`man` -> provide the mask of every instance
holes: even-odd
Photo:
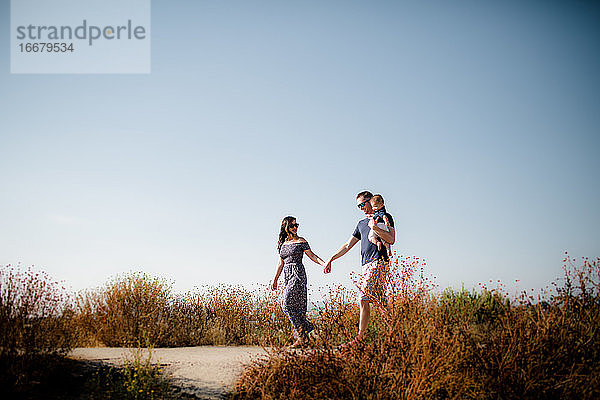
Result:
[[[381,250],[378,250],[378,246],[369,240],[369,231],[374,230],[380,238],[391,245],[395,243],[395,232],[393,219],[391,215],[387,213],[386,214],[391,226],[388,231],[378,227],[372,217],[373,211],[370,201],[373,196],[371,192],[367,191],[359,192],[356,198],[358,208],[364,212],[366,218],[359,221],[351,237],[327,262],[324,268],[324,273],[331,273],[331,263],[345,254],[359,241],[361,242],[361,255],[363,270],[363,279],[367,279],[367,290],[363,291],[360,303],[360,315],[359,332],[357,337],[357,341],[361,341],[364,337],[369,324],[371,308],[370,303],[377,302],[381,306],[381,302],[377,301],[377,295],[383,295],[384,285],[381,272],[382,267],[388,263],[390,257],[387,253],[386,246],[381,246]]]

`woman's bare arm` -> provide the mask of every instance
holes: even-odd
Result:
[[[309,249],[308,249],[304,251],[307,256],[314,262],[322,266],[325,266],[325,262],[318,256],[315,254]]]
[[[277,283],[283,269],[283,267],[284,263],[282,258],[280,257],[278,262],[276,274],[272,283],[271,288],[273,290],[277,290]]]

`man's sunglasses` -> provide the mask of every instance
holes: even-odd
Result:
[[[299,227],[299,224],[297,223],[293,223],[288,226],[291,228],[295,228]]]
[[[358,204],[357,207],[360,209],[362,209],[369,200],[367,200],[363,202]]]

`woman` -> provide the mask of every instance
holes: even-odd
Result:
[[[326,263],[311,251],[309,244],[305,239],[297,235],[298,225],[295,217],[287,216],[282,221],[277,247],[280,256],[275,277],[271,286],[273,290],[277,290],[277,283],[283,269],[284,272],[285,286],[282,307],[283,311],[290,318],[298,338],[291,347],[298,347],[308,344],[308,333],[313,330],[313,325],[306,319],[307,303],[307,277],[302,261],[304,253],[313,261],[324,267]]]

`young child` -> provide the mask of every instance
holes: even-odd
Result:
[[[389,221],[386,215],[386,212],[384,204],[384,200],[382,196],[377,194],[370,199],[370,203],[374,213],[373,217],[375,222],[378,227],[386,231],[389,231],[390,225]],[[371,242],[377,245],[379,251],[381,251],[383,244],[386,248],[388,256],[391,256],[391,246],[377,235],[374,230],[371,230],[368,237]]]

